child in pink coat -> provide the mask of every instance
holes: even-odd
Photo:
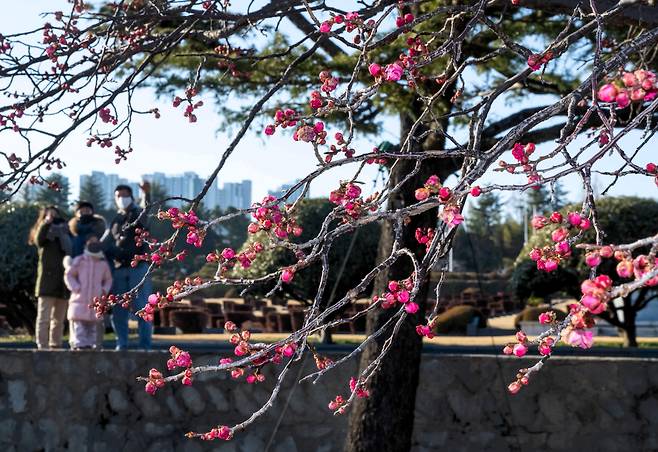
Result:
[[[100,323],[92,306],[94,297],[109,293],[112,285],[112,278],[109,266],[101,249],[101,243],[97,237],[91,236],[85,244],[84,253],[73,259],[71,265],[65,270],[65,283],[71,292],[67,314],[70,325],[70,345],[72,349],[98,348],[97,332]]]

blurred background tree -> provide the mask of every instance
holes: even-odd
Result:
[[[561,264],[556,272],[549,273],[537,271],[535,263],[527,256],[533,247],[542,247],[552,242],[549,236],[553,229],[549,226],[535,232],[518,256],[513,277],[513,283],[516,294],[524,300],[532,296],[548,298],[557,293],[563,293],[576,297],[580,296],[579,283],[589,277],[589,268],[584,264],[583,251],[573,248],[572,256]],[[598,219],[600,226],[605,233],[604,242],[613,244],[628,243],[655,234],[656,222],[658,215],[658,202],[652,199],[633,197],[606,197],[597,200]],[[636,314],[658,296],[658,290],[645,288],[619,300],[620,305],[616,308],[612,303],[608,303],[608,310],[598,316],[623,331],[626,346],[637,347],[636,326]],[[605,258],[599,268],[599,273],[611,276],[616,284],[629,281],[618,277],[615,270],[617,260]],[[592,227],[583,237],[582,243],[596,243],[595,233]],[[580,205],[572,205],[562,209],[563,213],[580,210]]]

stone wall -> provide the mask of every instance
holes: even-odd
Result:
[[[236,434],[234,441],[205,443],[182,436],[189,430],[204,430],[218,423],[229,424],[243,420],[267,400],[275,376],[269,371],[267,381],[258,385],[236,384],[223,373],[198,378],[192,387],[169,386],[150,397],[134,379],[152,367],[163,368],[167,355],[157,352],[49,352],[0,350],[0,451],[62,450],[81,451],[231,451],[321,452],[339,451],[345,436],[347,417],[331,415],[326,405],[337,393],[345,394],[349,377],[354,374],[355,362],[333,372],[316,384],[296,385],[291,393],[291,377],[272,410],[246,432]],[[515,396],[509,396],[504,388],[517,369],[529,361],[483,356],[425,355],[415,418],[414,451],[492,451],[581,450],[585,451],[658,450],[658,359],[553,358],[530,386]],[[195,357],[195,364],[216,361],[216,356]],[[303,370],[310,370],[313,363],[308,359]],[[298,376],[298,368],[292,369],[290,377]]]

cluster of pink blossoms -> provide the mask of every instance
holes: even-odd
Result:
[[[330,145],[329,151],[325,152],[325,162],[330,163],[334,156],[342,152],[346,158],[350,158],[354,155],[355,151],[353,148],[350,148],[348,143],[345,139],[343,133],[337,131],[334,136],[337,144]],[[369,158],[369,163],[371,163],[370,160]]]
[[[343,182],[338,189],[335,190],[330,193],[329,200],[334,204],[343,206],[346,216],[345,221],[352,219],[356,219],[363,215],[368,211],[376,211],[376,205],[371,204],[371,202],[377,194],[374,194],[365,199],[361,197],[362,190],[360,186],[353,182]]]
[[[174,301],[175,296],[193,287],[202,285],[204,282],[201,277],[198,276],[193,278],[187,277],[183,280],[177,280],[167,287],[164,295],[159,292],[149,295],[147,306],[136,314],[148,321],[153,321],[153,314],[156,308],[161,309]]]
[[[591,348],[593,344],[593,333],[591,330],[595,323],[591,312],[584,306],[580,304],[572,304],[570,307],[570,322],[561,332],[561,336],[562,340],[573,347],[577,347],[585,349]]]
[[[405,71],[408,73],[407,80],[407,84],[409,88],[414,88],[418,80],[423,81],[427,80],[427,76],[420,72],[417,63],[425,58],[429,52],[427,44],[421,36],[412,36],[412,27],[408,27],[405,31],[408,35],[406,39],[407,48],[406,52],[400,53],[398,57],[397,61],[383,66],[377,63],[370,64],[368,68],[370,74],[374,77],[376,82],[396,82],[402,79]],[[398,27],[406,27],[414,22],[415,18],[412,14],[408,13],[397,18],[396,23]],[[437,78],[436,82],[441,85],[446,81],[442,78]]]
[[[193,99],[198,93],[195,87],[191,87],[185,90],[185,99],[178,96],[175,96],[172,104],[175,109],[184,101],[188,102],[184,112],[184,117],[186,117],[191,124],[197,121],[197,117],[193,112],[204,105],[203,101],[194,102]]]
[[[312,110],[319,110],[324,104],[325,100],[322,96],[322,93],[328,94],[335,90],[338,86],[338,79],[330,74],[329,71],[322,71],[319,76],[322,86],[320,86],[320,91],[311,91],[311,98],[309,104]],[[334,101],[327,95],[327,107],[333,107]]]
[[[528,57],[527,62],[528,66],[534,71],[539,70],[542,66],[546,64],[554,58],[554,55],[552,51],[548,50],[542,54],[533,54]]]
[[[251,207],[257,209],[251,214],[256,221],[249,224],[248,229],[249,233],[254,234],[260,231],[273,231],[274,235],[279,239],[286,239],[291,235],[297,237],[302,234],[302,228],[298,226],[295,220],[289,216],[286,208],[282,208],[277,204],[272,204],[277,198],[271,195],[267,195],[260,203],[254,203]]]
[[[421,336],[426,337],[429,339],[431,339],[435,336],[433,332],[434,327],[435,325],[433,321],[425,325],[417,325],[416,328],[416,333]]]
[[[508,344],[503,348],[503,353],[507,355],[514,355],[518,357],[522,357],[526,355],[529,347],[529,342],[526,334],[522,331],[518,331],[516,334],[516,338],[518,342],[514,344]]]
[[[372,76],[378,81],[384,80],[385,81],[392,82],[399,81],[402,77],[404,69],[398,62],[389,64],[382,68],[379,64],[373,63],[369,65],[369,71]]]
[[[346,32],[351,32],[358,28],[359,26],[363,24],[362,20],[357,12],[350,12],[344,15],[340,14],[336,15],[329,19],[321,23],[319,30],[322,33],[330,33],[333,25],[340,25],[344,24]],[[375,24],[373,22],[368,25]]]
[[[578,347],[586,349],[591,347],[593,343],[593,334],[590,329],[594,326],[594,320],[592,314],[587,308],[580,304],[574,304],[570,306],[569,320],[568,324],[564,325],[560,332],[561,339],[566,343],[574,347]],[[506,355],[513,355],[519,357],[525,356],[531,343],[524,332],[520,331],[516,333],[517,343],[507,344],[503,350]],[[508,391],[515,395],[523,386],[528,385],[531,372],[537,370],[541,367],[541,363],[537,363],[540,364],[536,369],[520,369],[516,376],[516,380],[508,385]],[[555,339],[549,335],[541,339],[538,344],[538,351],[540,355],[545,356],[550,355],[555,344]],[[549,311],[541,314],[538,321],[543,324],[551,324],[555,329],[559,326],[554,312]]]
[[[364,387],[364,383],[362,379],[357,379],[351,376],[349,383],[349,387],[352,394],[356,394],[357,398],[366,398],[370,396],[369,391]],[[345,406],[346,402],[345,398],[341,395],[337,395],[328,405],[328,408],[336,414],[344,414],[346,408]]]
[[[19,106],[14,106],[15,110],[6,116],[0,114],[0,126],[5,127],[8,122],[13,123],[12,130],[16,132],[20,131],[20,128],[16,120],[22,117],[24,113],[24,109]],[[89,140],[87,142],[87,146],[90,147]],[[111,147],[111,140],[109,145]],[[106,145],[101,147],[107,147]]]
[[[233,438],[233,433],[232,429],[227,426],[223,425],[212,429],[210,431],[200,435],[201,440],[210,441],[215,439],[219,439],[228,441]],[[191,432],[185,435],[189,437],[197,436],[197,434]]]
[[[117,125],[118,121],[117,118],[112,115],[111,112],[110,108],[103,108],[98,112],[99,116],[104,123],[110,123],[113,125]]]
[[[185,212],[180,210],[177,208],[171,208],[165,211],[159,211],[156,217],[160,220],[170,220],[174,229],[181,229],[187,226],[188,230],[185,242],[198,248],[201,247],[206,234],[205,230],[198,227],[199,220],[194,211]]]
[[[541,179],[540,175],[536,170],[536,164],[530,162],[530,157],[534,152],[536,148],[535,143],[520,144],[522,143],[515,143],[512,150],[512,154],[513,156],[521,166],[522,170],[528,176],[528,183],[533,184],[532,189],[539,189],[540,187],[539,183]],[[510,173],[515,173],[515,166],[507,163],[501,160],[498,165]]]
[[[0,35],[0,54],[3,54],[8,52],[12,47],[11,45],[5,38],[1,33]]]
[[[632,72],[625,72],[618,78],[600,87],[597,94],[598,99],[603,102],[614,103],[620,108],[625,108],[632,102],[652,101],[658,93],[658,86],[656,76],[653,72],[644,70],[636,70]]]
[[[293,139],[296,141],[301,141],[309,143],[314,143],[318,145],[322,145],[326,144],[327,133],[324,129],[324,124],[321,120],[314,123],[303,123],[296,129],[293,135]]]
[[[319,78],[322,83],[321,91],[328,94],[332,92],[337,88],[339,80],[335,77],[331,75],[328,71],[323,71],[319,73]]]
[[[549,224],[553,224],[557,226],[551,233],[551,238],[554,243],[552,246],[548,245],[542,248],[533,248],[529,254],[530,258],[537,263],[537,269],[542,271],[551,272],[556,270],[561,260],[571,255],[571,246],[569,242],[569,237],[571,230],[577,234],[591,227],[591,221],[580,213],[576,212],[568,212],[566,220],[560,212],[553,212],[549,218],[540,215],[533,217],[531,223],[534,229],[540,230]]]
[[[192,384],[192,370],[191,372],[192,361],[188,352],[181,350],[174,346],[170,346],[169,350],[171,357],[167,362],[167,367],[170,371],[175,369],[178,367],[186,369],[181,383],[188,386]],[[145,388],[145,392],[154,395],[157,390],[165,385],[164,379],[161,373],[156,369],[151,369]]]
[[[149,371],[149,375],[148,380],[145,386],[145,392],[153,396],[157,390],[165,386],[165,382],[161,372],[154,368]]]
[[[220,264],[220,273],[224,273],[239,263],[243,269],[249,268],[259,253],[265,249],[261,242],[255,241],[244,250],[237,254],[232,248],[226,248],[219,252],[215,251],[210,253],[206,256],[206,261],[208,262]]]
[[[655,256],[642,254],[633,257],[631,252],[626,250],[614,250],[612,246],[607,245],[598,248],[587,253],[586,258],[586,263],[591,267],[596,266],[601,263],[602,258],[609,258],[614,257],[618,262],[616,266],[616,273],[622,278],[630,278],[641,279],[647,274],[654,271],[656,268]],[[654,286],[658,285],[658,276],[647,280],[645,286]]]
[[[297,124],[298,120],[297,113],[292,109],[286,109],[284,110],[278,109],[275,113],[274,117],[275,123],[266,126],[264,133],[269,136],[273,135],[278,127],[284,128],[293,127]]]
[[[414,15],[410,13],[408,13],[402,16],[398,16],[396,19],[396,26],[400,28],[401,27],[411,24],[415,19]]]
[[[274,351],[267,354],[263,354],[251,362],[251,366],[255,369],[248,374],[249,366],[233,368],[230,372],[233,379],[238,379],[244,376],[246,383],[250,384],[259,383],[265,381],[265,377],[261,370],[264,365],[268,363],[279,364],[286,358],[291,358],[297,350],[297,343],[291,342],[280,346],[275,347]],[[262,348],[252,346],[250,342],[251,334],[248,330],[240,331],[233,322],[227,321],[224,326],[227,331],[232,333],[230,339],[230,343],[235,345],[234,351],[234,355],[240,358],[261,352]],[[226,365],[233,362],[233,358],[227,357],[219,360],[219,365]]]
[[[423,201],[432,196],[436,195],[441,203],[446,204],[440,214],[443,221],[450,226],[457,226],[463,222],[464,218],[461,213],[459,206],[453,203],[453,193],[449,187],[442,186],[438,176],[436,175],[431,175],[427,180],[422,188],[418,188],[415,192],[415,198],[419,201]]]
[[[426,246],[426,249],[429,249],[431,242],[435,235],[435,230],[432,228],[417,228],[415,232],[415,237],[418,242],[419,243]]]
[[[174,346],[170,346],[169,350],[171,357],[167,362],[167,367],[170,371],[175,369],[178,367],[186,369],[184,373],[184,377],[182,378],[181,383],[188,386],[192,384],[192,373],[191,369],[192,365],[192,360],[189,352],[184,351]]]
[[[413,276],[400,281],[389,281],[387,291],[380,295],[376,295],[372,297],[372,302],[375,303],[381,302],[381,307],[384,309],[388,309],[394,307],[397,302],[403,305],[406,312],[410,314],[415,314],[419,309],[419,305],[412,301],[410,292],[414,286]]]
[[[580,300],[581,305],[585,307],[590,312],[594,314],[601,314],[606,308],[607,302],[609,298],[609,291],[612,286],[612,279],[606,275],[600,275],[593,279],[589,279],[582,282],[581,287],[582,296]]]
[[[650,174],[654,175],[654,182],[658,187],[658,166],[654,163],[649,163],[646,165],[646,169]]]

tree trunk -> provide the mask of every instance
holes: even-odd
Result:
[[[420,308],[418,312],[407,319],[398,333],[391,348],[381,362],[381,366],[369,382],[370,397],[356,400],[351,409],[348,435],[345,448],[346,452],[402,452],[410,449],[413,430],[415,403],[421,357],[422,339],[415,331],[416,325],[424,323],[429,274],[421,284],[421,289],[416,300]],[[431,174],[437,174],[443,180],[458,167],[452,160],[428,160],[424,161],[418,174],[404,185],[402,190],[388,200],[388,210],[415,203],[414,193],[416,188],[421,187]],[[418,257],[423,257],[424,247],[417,243],[414,234],[417,227],[436,227],[437,211],[433,209],[423,214],[413,217],[404,228],[402,245],[413,251]],[[384,293],[389,280],[399,280],[409,277],[413,270],[409,259],[402,257],[396,264],[378,275],[374,285],[374,294]],[[388,310],[378,309],[368,314],[366,331],[368,336],[381,327],[397,310],[393,308]],[[393,224],[387,223],[383,226],[378,251],[378,263],[390,255],[394,237]],[[360,366],[361,371],[380,355],[384,340],[390,335],[385,333],[365,349],[361,357]],[[394,185],[412,171],[415,162],[402,160],[397,162],[390,176]],[[414,118],[401,117],[401,137],[406,137]],[[434,138],[433,149],[440,149],[443,144]]]
[[[624,298],[624,309],[623,307],[624,317],[623,332],[624,344],[623,342],[624,347],[638,347],[636,331],[636,312],[632,305],[631,301],[630,296]]]

